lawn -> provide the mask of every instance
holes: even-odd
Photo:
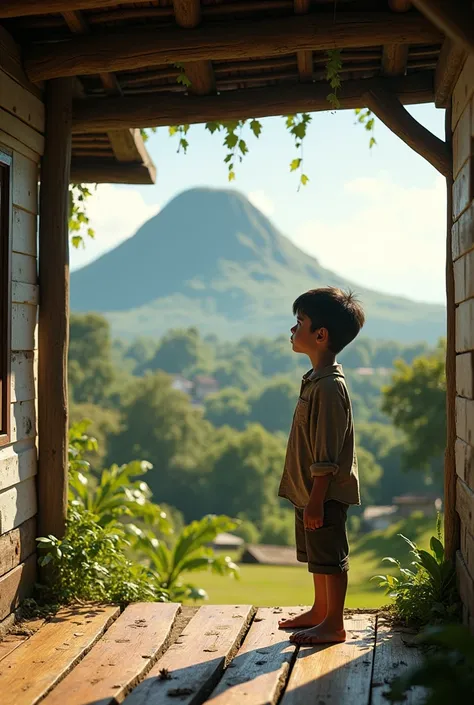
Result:
[[[305,567],[287,567],[240,564],[240,579],[237,580],[207,573],[197,573],[185,575],[185,580],[193,583],[206,590],[211,604],[253,604],[257,606],[278,606],[308,604],[311,600],[311,580]],[[390,565],[381,563],[384,556],[394,556],[406,564],[410,559],[409,550],[405,543],[397,534],[402,533],[412,539],[422,548],[428,548],[430,536],[435,534],[435,520],[413,517],[392,526],[388,529],[364,535],[352,543],[347,608],[378,608],[388,603],[389,599],[371,578],[375,574],[390,572]]]

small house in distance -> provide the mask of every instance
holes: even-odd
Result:
[[[205,400],[209,395],[219,392],[219,385],[216,379],[209,376],[199,375],[194,378],[194,397],[196,401],[201,402]]]
[[[297,560],[295,548],[291,546],[263,545],[248,545],[239,563],[281,566],[302,566]]]
[[[244,541],[242,538],[229,533],[224,532],[217,535],[210,545],[215,550],[236,550],[240,548],[244,545]]]
[[[393,498],[393,503],[396,507],[397,517],[403,518],[411,516],[415,512],[422,513],[425,517],[435,516],[437,512],[441,510],[442,504],[441,499],[435,496],[427,495],[416,495],[406,494]]]

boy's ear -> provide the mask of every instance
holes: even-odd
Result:
[[[316,332],[316,338],[318,342],[319,343],[323,344],[328,342],[328,330],[325,328],[318,328]]]

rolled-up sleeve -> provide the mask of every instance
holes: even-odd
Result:
[[[339,471],[339,460],[348,427],[349,417],[347,403],[337,384],[331,383],[324,383],[319,385],[314,397],[310,414],[310,433],[312,448],[313,462],[310,467],[311,477],[323,476],[329,474],[336,475]]]

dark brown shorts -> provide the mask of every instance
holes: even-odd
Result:
[[[324,522],[321,528],[311,531],[305,531],[303,520],[303,509],[295,508],[295,525],[297,556],[297,560],[308,564],[308,569],[310,573],[331,574],[346,572],[349,568],[349,548],[346,530],[347,513],[348,505],[335,500],[328,500],[324,505]]]

